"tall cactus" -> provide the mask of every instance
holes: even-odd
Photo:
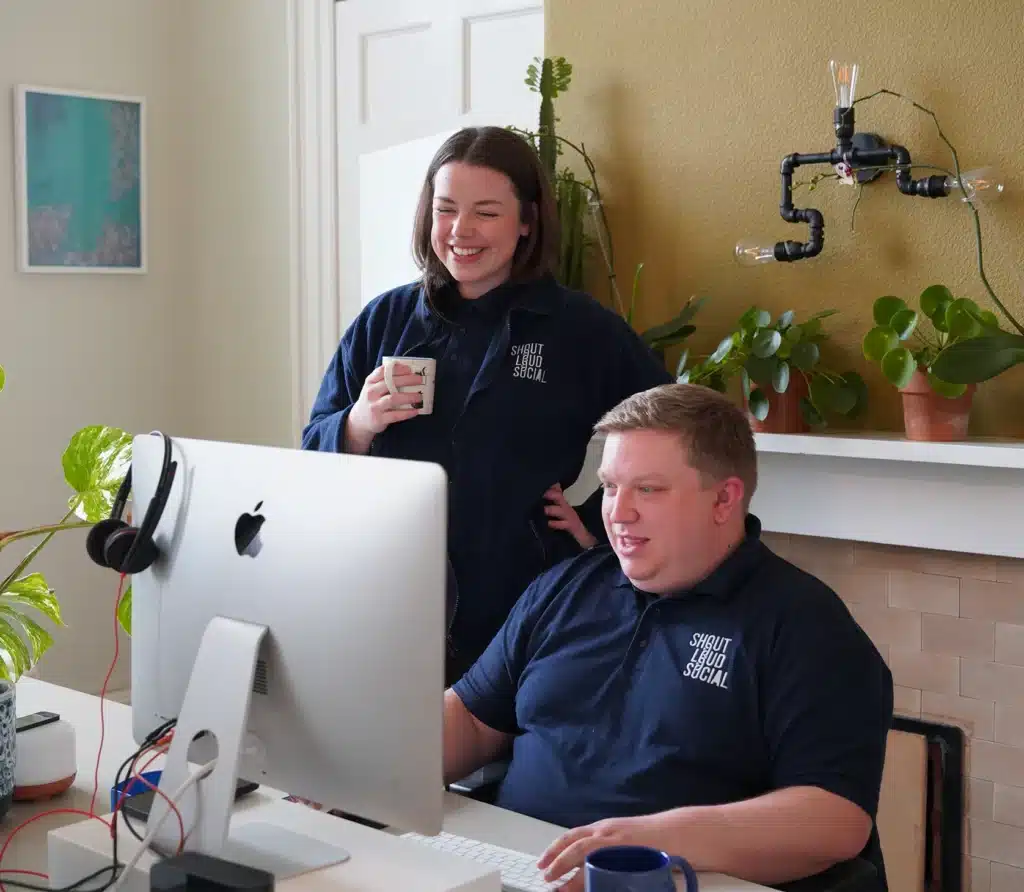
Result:
[[[633,326],[642,263],[637,266],[628,310],[623,303],[616,280],[615,259],[610,229],[601,196],[596,168],[582,141],[575,142],[557,134],[554,100],[569,88],[573,67],[562,57],[534,59],[528,67],[525,84],[541,98],[537,131],[524,130],[514,126],[509,127],[532,145],[548,175],[556,199],[560,225],[561,245],[557,275],[559,282],[570,288],[583,289],[586,250],[596,243],[605,267],[611,300],[627,322]],[[674,318],[641,332],[641,336],[659,354],[684,342],[695,329],[690,322],[704,298],[691,298]],[[588,178],[580,179],[567,167],[559,172],[557,163],[564,146],[573,150],[587,170]],[[593,239],[587,232],[588,217],[592,217]]]
[[[585,233],[584,222],[589,209],[589,184],[576,178],[570,170],[559,172],[557,168],[558,157],[562,154],[562,140],[558,137],[554,101],[571,84],[572,66],[562,57],[536,59],[527,69],[526,85],[541,96],[538,127],[533,142],[553,188],[558,206],[561,225],[561,243],[559,281],[571,288],[583,288],[584,252],[589,243]]]
[[[563,57],[538,59],[528,67],[526,84],[541,96],[538,132],[538,151],[542,162],[553,184],[557,175],[556,165],[558,156],[561,152],[556,133],[556,120],[553,100],[562,92],[566,91],[571,81],[572,67]]]

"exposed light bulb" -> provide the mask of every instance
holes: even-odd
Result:
[[[734,252],[735,259],[740,265],[749,266],[775,261],[774,244],[764,244],[761,240],[745,239],[736,244]]]
[[[1004,189],[1004,185],[998,171],[992,166],[962,172],[963,189],[967,194],[966,199],[960,192],[958,181],[953,175],[946,178],[945,183],[948,193],[958,195],[964,200],[988,202],[999,197]]]
[[[836,106],[842,108],[849,108],[853,106],[855,99],[856,84],[860,66],[856,63],[849,64],[845,63],[837,63],[834,59],[829,62],[835,94]]]

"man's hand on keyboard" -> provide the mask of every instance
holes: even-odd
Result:
[[[550,882],[575,868],[579,868],[578,873],[559,892],[584,892],[584,860],[591,851],[608,846],[623,845],[644,845],[664,849],[660,836],[657,815],[637,817],[609,819],[572,829],[553,842],[542,855],[538,862],[538,868],[544,871],[545,879]]]

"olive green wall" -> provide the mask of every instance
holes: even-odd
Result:
[[[934,110],[966,169],[992,163],[1001,167],[1008,189],[982,219],[986,268],[996,292],[1024,324],[1024,128],[1022,54],[1024,47],[1024,5],[1017,0],[978,0],[965,4],[867,0],[852,6],[844,20],[837,5],[745,0],[631,0],[547,0],[547,54],[565,56],[574,66],[572,86],[556,103],[562,135],[584,141],[596,161],[611,220],[619,274],[627,291],[635,262],[646,262],[639,325],[653,324],[670,315],[690,293],[708,293],[714,300],[701,311],[692,347],[709,351],[748,304],[757,303],[775,313],[791,307],[803,315],[830,306],[842,311],[830,321],[834,344],[825,356],[843,369],[852,365],[866,376],[873,400],[864,426],[888,431],[902,428],[898,395],[859,354],[873,299],[888,292],[914,299],[925,286],[939,281],[991,308],[978,279],[971,216],[960,200],[911,198],[897,193],[892,173],[866,187],[851,231],[856,190],[830,181],[797,193],[799,207],[811,199],[826,217],[825,248],[819,258],[743,269],[732,260],[735,241],[747,235],[806,241],[807,227],[784,223],[778,213],[780,159],[788,153],[831,149],[833,93],[828,59],[859,62],[858,96],[883,87],[903,93]],[[931,119],[899,100],[883,96],[857,106],[857,127],[908,147],[915,162],[952,166]],[[1022,366],[980,389],[971,431],[977,435],[1024,436],[1024,370]],[[799,170],[797,181],[826,168]]]

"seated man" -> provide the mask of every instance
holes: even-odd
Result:
[[[771,552],[759,539],[760,523],[747,509],[757,478],[755,443],[745,413],[712,389],[673,383],[637,394],[607,413],[595,429],[607,436],[599,473],[604,489],[603,516],[610,543],[547,570],[530,585],[483,656],[445,695],[445,778],[449,783],[512,751],[495,804],[573,829],[552,845],[538,862],[550,881],[581,865],[588,851],[609,844],[647,844],[687,858],[698,871],[720,872],[765,884],[778,884],[817,873],[860,854],[874,862],[885,887],[880,845],[874,825],[892,710],[892,675],[874,646],[832,589]]]

